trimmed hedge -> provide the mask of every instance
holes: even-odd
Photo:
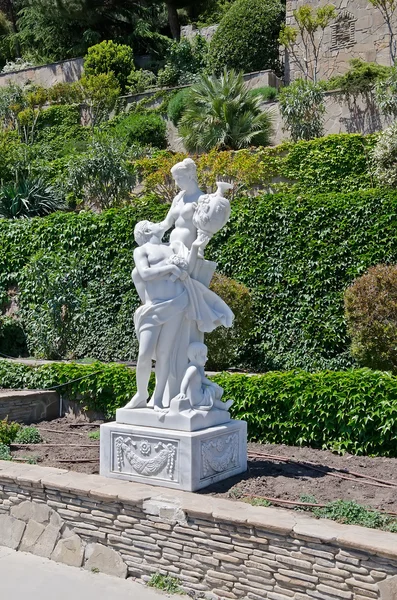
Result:
[[[390,190],[369,190],[341,194],[268,194],[256,198],[244,197],[232,201],[232,215],[229,224],[209,243],[207,257],[218,262],[220,272],[246,285],[251,293],[254,321],[250,337],[241,349],[241,363],[258,371],[301,368],[311,370],[349,368],[353,363],[349,351],[350,344],[343,313],[343,291],[373,264],[397,262],[397,192]],[[139,219],[161,221],[169,206],[147,199],[125,209],[106,211],[99,215],[88,212],[77,214],[54,214],[46,218],[12,222],[0,220],[0,301],[5,302],[10,286],[19,285],[20,315],[31,353],[40,356],[52,335],[64,342],[62,357],[89,357],[105,360],[128,360],[136,357],[137,347],[133,324],[133,313],[139,303],[131,278],[133,259],[133,229]]]
[[[346,451],[360,455],[364,454],[397,457],[397,378],[389,374],[365,369],[358,369],[341,372],[321,372],[313,374],[301,371],[285,372],[275,372],[253,376],[224,373],[211,377],[225,389],[224,399],[235,399],[231,411],[233,418],[244,419],[248,424],[248,433],[250,441],[306,446],[342,452]],[[117,407],[123,406],[135,392],[135,372],[124,365],[95,363],[90,365],[70,364],[53,364],[37,367],[32,367],[0,360],[0,387],[11,388],[50,388],[84,376],[91,375],[61,389],[72,398],[79,399],[87,408],[102,412],[111,420]]]

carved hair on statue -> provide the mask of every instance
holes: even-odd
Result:
[[[153,223],[147,220],[144,220],[137,223],[134,229],[134,238],[137,244],[140,246],[144,244],[149,241],[152,235],[152,232],[149,233],[148,230]]]
[[[189,346],[187,352],[188,359],[191,361],[195,360],[200,355],[206,354],[207,352],[207,347],[204,343],[198,342],[193,342],[189,344]]]
[[[182,161],[174,165],[171,169],[171,174],[174,176],[178,174],[182,174],[187,176],[193,181],[197,182],[197,168],[195,162],[191,158],[187,158]]]

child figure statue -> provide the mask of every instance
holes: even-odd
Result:
[[[188,348],[188,354],[189,364],[181,384],[180,394],[177,399],[187,398],[192,409],[208,411],[214,408],[227,411],[233,403],[233,399],[223,403],[221,399],[224,390],[218,385],[210,380],[205,376],[204,367],[207,361],[207,346],[199,342],[192,342]]]

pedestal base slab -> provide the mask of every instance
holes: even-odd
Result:
[[[121,408],[116,411],[116,423],[164,429],[183,431],[196,431],[209,428],[230,422],[230,412],[214,408],[208,411],[202,410],[194,410],[190,409],[179,412],[158,412],[151,408],[145,408],[131,409]]]
[[[247,422],[231,420],[225,424],[192,432],[122,424],[114,422],[101,425],[100,446],[100,474],[104,476],[172,488],[193,491],[206,487],[211,484],[246,471],[247,467]]]

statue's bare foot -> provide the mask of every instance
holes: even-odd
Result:
[[[142,396],[138,393],[136,393],[132,399],[126,404],[124,408],[129,409],[142,408],[146,408],[147,404],[147,397]]]

